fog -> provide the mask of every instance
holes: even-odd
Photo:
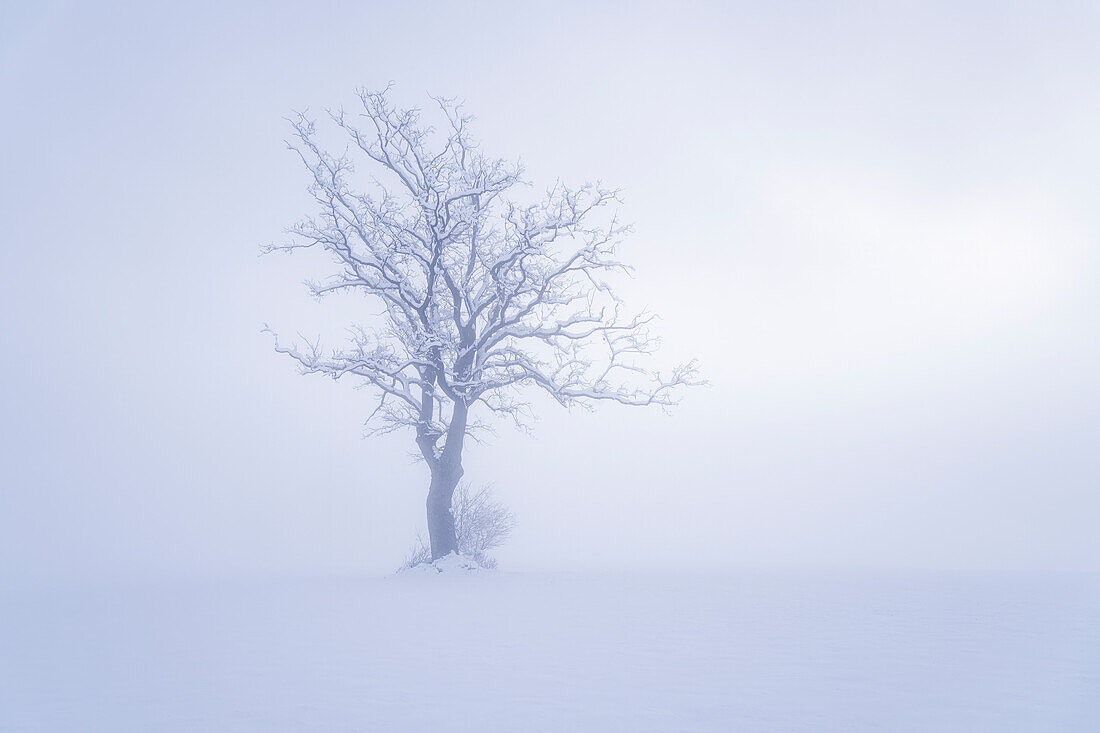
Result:
[[[543,403],[533,436],[507,430],[466,454],[466,478],[492,483],[519,523],[499,558],[505,570],[726,569],[780,566],[1100,571],[1100,341],[1100,136],[1100,12],[1092,5],[915,3],[883,13],[854,4],[754,5],[345,3],[299,4],[25,4],[0,10],[0,130],[4,163],[0,177],[0,397],[5,417],[0,428],[0,578],[15,582],[77,582],[146,577],[377,573],[395,569],[422,527],[427,474],[408,435],[362,439],[371,396],[345,382],[299,376],[260,328],[311,334],[350,322],[363,302],[315,303],[300,282],[326,272],[319,257],[258,255],[311,208],[305,171],[284,145],[290,111],[353,104],[355,87],[394,83],[398,101],[425,104],[427,92],[464,97],[486,152],[522,161],[536,185],[599,179],[624,190],[623,214],[636,228],[622,254],[637,270],[622,289],[629,303],[662,314],[663,362],[698,357],[710,386],[690,391],[671,414],[606,405],[592,414]]]

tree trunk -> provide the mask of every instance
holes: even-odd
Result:
[[[432,471],[432,478],[426,503],[427,513],[427,521],[432,562],[452,552],[458,551],[454,519],[451,508],[454,491],[463,472],[461,466],[451,467],[440,465]]]
[[[448,425],[446,443],[439,457],[429,461],[432,477],[426,504],[428,529],[432,562],[458,549],[454,518],[451,507],[454,491],[463,474],[462,453],[467,426],[468,406],[459,399],[454,405],[452,417]]]

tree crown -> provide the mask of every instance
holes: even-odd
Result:
[[[565,406],[607,400],[627,405],[673,405],[678,387],[700,383],[694,360],[663,374],[647,369],[642,358],[657,349],[650,313],[629,314],[606,280],[607,274],[628,269],[616,256],[616,247],[629,229],[610,211],[619,194],[594,183],[574,188],[556,182],[535,204],[520,204],[513,192],[524,185],[521,165],[483,155],[470,133],[471,119],[454,100],[432,97],[446,123],[441,132],[422,122],[420,109],[401,109],[392,103],[387,90],[359,90],[359,111],[328,110],[329,118],[349,140],[341,155],[329,154],[317,140],[316,122],[300,112],[289,119],[293,133],[287,143],[311,174],[310,190],[318,211],[289,229],[290,241],[268,247],[267,251],[321,247],[334,258],[340,270],[326,281],[308,283],[314,296],[358,289],[384,305],[384,328],[355,327],[346,346],[325,352],[317,343],[282,344],[276,335],[276,349],[296,360],[304,373],[359,377],[375,387],[380,400],[368,423],[378,432],[414,427],[425,460],[438,460],[445,451],[438,439],[458,432],[457,440],[480,424],[466,418],[476,403],[525,427],[531,410],[520,394],[525,386],[541,390]],[[379,175],[366,189],[354,187],[356,158]]]

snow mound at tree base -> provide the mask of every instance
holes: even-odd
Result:
[[[484,567],[473,557],[456,553],[451,553],[432,562],[421,563],[398,571],[402,575],[408,574],[417,575],[432,575],[443,574],[453,576],[487,572],[490,570]]]

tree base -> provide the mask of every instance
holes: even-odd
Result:
[[[489,572],[490,568],[485,567],[472,556],[451,553],[431,562],[423,562],[410,567],[402,568],[399,573],[410,573],[428,575],[444,574],[449,575],[464,575],[478,573]]]

